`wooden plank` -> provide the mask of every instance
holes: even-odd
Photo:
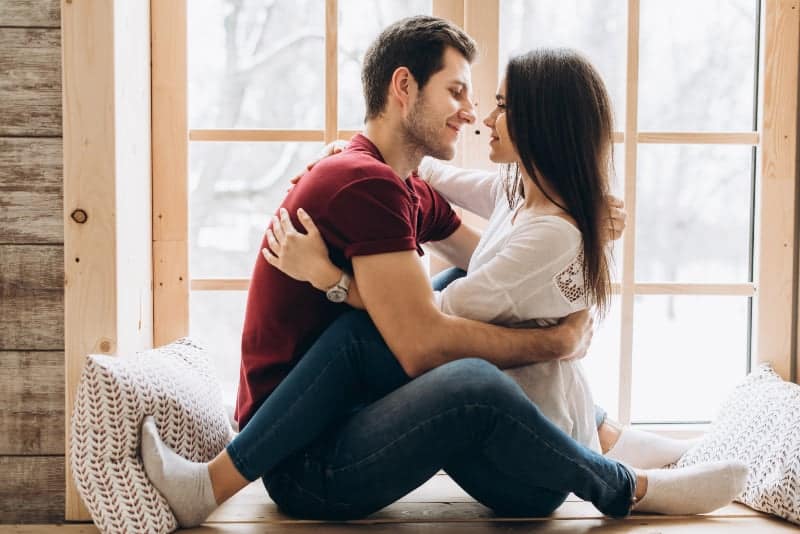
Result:
[[[326,144],[336,140],[338,129],[338,0],[325,0],[325,7],[325,122],[325,133],[324,140]]]
[[[464,30],[478,42],[479,59],[472,67],[473,95],[477,104],[475,112],[478,120],[472,127],[464,129],[460,152],[461,161],[456,163],[468,168],[476,168],[493,169],[497,167],[488,160],[488,136],[484,127],[480,122],[494,106],[498,81],[499,59],[499,0],[464,0]]]
[[[626,97],[624,138],[629,141],[624,144],[625,170],[625,187],[623,196],[628,214],[626,225],[626,236],[623,243],[623,254],[621,312],[620,353],[617,419],[623,424],[629,424],[631,415],[633,333],[634,303],[636,203],[636,178],[638,146],[633,140],[637,139],[638,131],[639,28],[639,0],[628,0],[627,20]]]
[[[63,316],[64,304],[63,248],[61,246],[39,245],[1,245],[0,250],[0,350],[63,350],[64,342]]]
[[[635,283],[633,287],[635,295],[701,295],[724,296],[740,296],[751,297],[756,295],[757,291],[755,285],[751,283],[728,284],[696,283]]]
[[[796,347],[793,339],[798,334],[793,329],[797,311],[793,306],[795,266],[795,214],[796,182],[798,178],[797,158],[798,100],[798,68],[800,33],[800,3],[796,0],[767,0],[765,4],[762,82],[763,110],[760,129],[762,133],[761,158],[761,179],[758,209],[757,278],[759,285],[759,297],[755,302],[755,356],[759,362],[769,362],[784,379],[792,379]]]
[[[250,280],[246,278],[238,278],[234,279],[191,279],[191,291],[226,291],[239,290],[246,291],[249,287]]]
[[[159,119],[152,124],[153,246],[154,305],[154,344],[161,345],[188,334],[189,322],[188,255],[188,139],[187,74],[187,33],[186,0],[176,0],[168,2],[151,2],[152,76],[152,114]]]
[[[60,67],[61,63],[60,30],[54,29],[0,28],[0,72],[4,73],[0,78],[0,136],[60,136],[62,129],[61,100],[61,80]]]
[[[59,244],[63,243],[62,144],[62,139],[32,138],[0,138],[0,207],[0,243],[24,243]]]
[[[60,0],[3,0],[0,4],[0,26],[37,27],[60,28]]]
[[[704,144],[727,145],[745,145],[756,146],[759,142],[759,132],[729,132],[725,133],[715,132],[640,132],[637,139],[639,143],[672,144]]]
[[[0,523],[61,522],[64,518],[64,456],[0,456],[0,473],[3,473],[3,482],[0,486]]]
[[[0,455],[61,455],[65,454],[64,431],[64,352],[0,352],[0,389],[3,393],[0,397]]]
[[[237,142],[321,142],[325,140],[326,132],[321,130],[289,130],[267,129],[191,129],[189,133],[189,141]]]

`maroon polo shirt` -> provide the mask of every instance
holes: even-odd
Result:
[[[425,182],[414,176],[402,181],[385,162],[374,144],[359,133],[343,153],[323,159],[293,188],[282,203],[298,228],[296,210],[301,207],[311,215],[328,245],[332,262],[352,274],[351,257],[417,249],[421,256],[420,243],[445,239],[459,227],[460,220],[448,203]],[[240,428],[244,427],[258,408],[283,379],[324,330],[341,314],[350,308],[345,304],[330,303],[324,294],[306,282],[295,281],[267,263],[260,252],[267,244],[266,237],[261,244],[249,289],[242,339],[240,377],[236,413]]]

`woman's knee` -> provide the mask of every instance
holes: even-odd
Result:
[[[472,403],[496,403],[506,396],[518,394],[518,385],[493,364],[485,360],[474,358],[466,358],[447,363],[429,372],[430,379],[436,382],[436,388],[446,397]]]

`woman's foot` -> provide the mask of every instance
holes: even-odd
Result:
[[[629,426],[623,427],[616,427],[608,423],[604,423],[599,430],[605,455],[609,458],[639,469],[656,469],[675,463],[690,448],[699,441],[695,439],[683,440],[661,436],[657,434],[636,429]]]
[[[748,465],[735,461],[719,461],[675,469],[654,469],[637,473],[637,489],[641,489],[643,494],[632,507],[632,511],[647,512],[674,515],[684,515],[708,513],[730,503],[745,490],[748,473]]]
[[[148,415],[143,422],[142,431],[141,453],[146,473],[151,482],[166,499],[180,526],[185,528],[200,525],[218,506],[215,498],[207,464],[192,462],[178,455],[161,440],[154,418]]]

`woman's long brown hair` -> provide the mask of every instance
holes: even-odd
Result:
[[[583,275],[587,292],[601,317],[607,311],[611,294],[609,260],[604,222],[609,210],[608,200],[609,180],[613,167],[613,112],[605,85],[596,70],[581,54],[569,49],[538,49],[511,59],[506,70],[506,95],[507,121],[510,138],[528,175],[549,200],[568,213],[575,221],[583,239]],[[521,174],[512,172],[506,189],[512,204],[522,199]],[[563,206],[551,198],[541,180],[563,200]]]

